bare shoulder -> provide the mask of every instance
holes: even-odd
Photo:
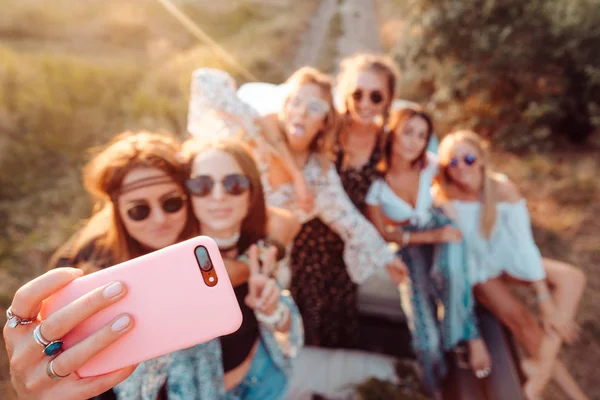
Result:
[[[278,157],[271,155],[269,161],[268,179],[270,185],[273,189],[277,189],[281,185],[290,183],[294,180],[291,175],[288,171],[282,160]]]
[[[289,244],[294,238],[300,230],[301,226],[300,222],[296,216],[291,212],[285,209],[277,207],[269,206],[268,209],[268,237],[275,240],[285,245]]]
[[[431,186],[430,190],[430,194],[433,200],[433,204],[436,206],[440,207],[448,203],[448,199],[446,197],[443,193],[440,186],[435,183]]]
[[[522,196],[519,189],[516,184],[504,175],[500,174],[495,178],[496,188],[496,192],[498,197],[498,201],[503,202],[513,203],[517,202],[521,200]]]
[[[268,114],[259,118],[258,121],[260,125],[263,129],[267,131],[266,133],[269,134],[278,133],[278,129],[279,125],[278,116],[275,114]]]

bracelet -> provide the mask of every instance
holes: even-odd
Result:
[[[262,323],[268,326],[272,329],[276,329],[283,325],[286,321],[284,319],[286,312],[287,307],[282,303],[280,301],[275,311],[270,315],[266,315],[260,311],[256,311],[256,318]]]
[[[550,292],[546,291],[544,293],[540,294],[537,295],[537,302],[540,303],[545,301],[551,298]]]
[[[290,309],[286,307],[285,306],[283,314],[279,321],[276,323],[275,328],[277,330],[281,330],[281,329],[288,321],[291,315]]]
[[[408,231],[404,231],[402,237],[402,247],[406,247],[409,243],[410,237],[410,232]]]

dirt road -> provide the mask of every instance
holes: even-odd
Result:
[[[325,57],[334,57],[336,66],[340,59],[360,51],[380,52],[383,50],[379,34],[375,0],[323,0],[315,14],[299,48],[295,59],[290,68],[290,73],[302,66],[307,65],[318,67],[318,59]],[[330,47],[324,45],[327,40],[334,40],[334,52]],[[338,30],[333,28],[332,24],[339,24]],[[321,54],[326,50],[330,54]]]

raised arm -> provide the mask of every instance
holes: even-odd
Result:
[[[379,205],[375,205],[367,204],[366,213],[369,220],[377,230],[382,237],[384,239],[389,242],[395,241],[393,236],[389,235],[387,228],[385,217]]]
[[[360,284],[369,278],[376,270],[396,261],[397,257],[376,229],[360,212],[350,200],[333,165],[331,165],[325,175],[315,177],[319,182],[316,194],[316,205],[319,217],[345,241],[344,258],[349,275],[355,283]],[[315,171],[320,169],[313,163],[310,167]]]

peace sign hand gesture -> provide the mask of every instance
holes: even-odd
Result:
[[[248,281],[249,294],[245,297],[245,302],[250,308],[268,316],[273,314],[278,307],[280,296],[280,291],[276,281],[269,275],[275,270],[277,249],[274,245],[269,247],[263,260],[262,267],[259,258],[259,247],[255,244],[249,248],[249,261],[250,275]]]

